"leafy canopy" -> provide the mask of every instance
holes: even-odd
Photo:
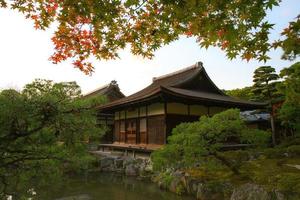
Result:
[[[54,54],[50,58],[54,64],[71,58],[75,67],[88,74],[94,70],[88,59],[92,56],[101,59],[113,59],[118,58],[118,51],[129,45],[133,54],[151,58],[155,50],[177,39],[181,36],[196,37],[198,42],[201,47],[217,46],[226,52],[228,58],[232,59],[239,56],[247,60],[254,58],[264,61],[268,59],[267,52],[274,47],[282,47],[285,52],[283,58],[292,59],[299,55],[299,17],[283,31],[284,39],[275,42],[269,41],[269,33],[274,25],[266,20],[266,12],[279,4],[280,0],[177,0],[77,0],[73,1],[67,0],[0,0],[0,7],[7,7],[18,11],[34,21],[35,29],[47,29],[53,23],[58,24],[52,40],[55,50]]]
[[[20,92],[11,89],[0,91],[0,198],[2,199],[6,195],[10,195],[19,200],[21,194],[26,194],[31,187],[33,183],[39,183],[46,184],[44,179],[51,178],[56,179],[65,171],[69,170],[75,165],[74,169],[86,168],[88,162],[91,158],[87,154],[85,142],[90,135],[95,134],[102,135],[102,128],[96,126],[96,120],[94,106],[104,102],[102,99],[85,100],[81,98],[81,92],[79,86],[74,82],[55,83],[47,80],[36,80],[32,83],[26,85],[24,89]]]
[[[252,88],[250,85],[249,87],[239,88],[225,91],[225,92],[227,95],[241,99],[248,100],[252,100],[253,98]]]
[[[296,57],[300,55],[300,15],[298,15],[295,21],[290,22],[288,27],[284,29],[281,35],[285,37],[285,39],[275,42],[274,45],[275,47],[280,46],[281,46],[284,52],[283,56],[282,54],[282,59],[290,60],[294,60]]]
[[[300,62],[298,62],[287,68],[285,68],[280,72],[280,76],[285,80],[278,86],[279,91],[281,91],[285,96],[285,100],[281,108],[279,113],[279,117],[284,125],[295,130],[297,135],[299,136],[300,134]]]

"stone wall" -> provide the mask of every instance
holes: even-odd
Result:
[[[136,158],[125,156],[120,156],[103,154],[98,157],[100,157],[99,162],[99,167],[100,171],[109,172],[114,172],[126,175],[127,176],[136,176],[140,178],[148,178],[150,179],[153,174],[152,171],[152,165],[150,160],[151,159],[146,157],[144,158],[142,157]]]
[[[268,191],[262,186],[252,183],[247,183],[237,186],[232,185],[232,183],[224,181],[219,180],[212,184],[212,183],[207,184],[205,180],[198,179],[190,176],[189,174],[178,171],[170,172],[158,175],[157,175],[152,179],[161,189],[165,189],[180,195],[185,194],[190,195],[195,197],[199,200],[287,200],[287,198],[281,193],[277,191]]]
[[[224,199],[233,200],[283,200],[287,199],[280,193],[275,191],[270,192],[266,191],[263,187],[252,183],[248,183],[234,187],[230,182],[225,182],[219,181],[212,187],[205,182],[205,180],[197,179],[184,172],[178,171],[171,171],[159,174],[155,174],[152,169],[152,164],[149,157],[142,157],[136,158],[120,155],[120,156],[108,154],[97,154],[99,158],[99,169],[103,172],[110,172],[119,173],[128,176],[134,176],[141,179],[150,179],[162,189],[171,191],[179,195],[190,195],[195,197],[199,200],[220,200]]]

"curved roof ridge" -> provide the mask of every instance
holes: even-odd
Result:
[[[190,66],[176,71],[171,73],[166,74],[161,76],[155,77],[153,77],[152,81],[155,82],[155,81],[170,77],[175,75],[180,74],[182,73],[190,70],[199,68],[199,69],[203,67],[203,63],[199,61],[200,62],[198,62],[195,64]]]
[[[84,94],[82,95],[85,96],[86,96],[94,93],[100,90],[102,90],[109,87],[110,85],[110,83],[103,85],[95,89]]]
[[[203,70],[202,70],[204,74],[207,78],[208,80],[211,84],[221,95],[228,96],[228,95],[223,92],[211,79],[207,73],[204,67],[203,66]]]
[[[114,80],[111,81],[111,82],[101,86],[95,89],[84,94],[83,95],[83,96],[87,96],[100,91],[103,90],[107,89],[112,86],[114,86],[121,92],[119,87],[118,86],[117,82]]]

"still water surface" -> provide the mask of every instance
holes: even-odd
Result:
[[[97,173],[79,177],[74,177],[66,180],[62,186],[53,185],[53,186],[47,189],[47,191],[39,191],[38,199],[47,200],[191,200],[194,198],[188,197],[181,197],[176,195],[172,193],[161,190],[154,184],[150,182],[146,181],[140,181],[133,178],[119,176],[112,174]]]

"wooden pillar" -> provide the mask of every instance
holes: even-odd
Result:
[[[139,144],[140,142],[140,107],[138,107],[138,116],[136,122],[137,120],[136,125],[136,144]]]
[[[167,127],[167,103],[168,102],[164,101],[164,114],[165,118],[164,122],[165,120],[164,134],[165,135],[164,138],[164,144],[166,144],[167,140],[167,133],[168,135],[167,130],[168,130]]]
[[[121,140],[120,142],[121,138],[120,135],[121,137],[121,113],[119,110],[118,114],[119,112],[119,122],[118,120],[119,124],[119,128],[118,132],[119,130],[118,135],[118,141],[120,144]]]
[[[124,123],[125,127],[125,143],[127,143],[127,122],[126,124],[127,118],[127,110],[125,110],[124,122],[125,124]]]
[[[149,128],[148,123],[149,125],[148,120],[148,105],[146,105],[146,144],[150,143],[149,142],[149,136],[148,131],[149,133]]]
[[[104,139],[105,137],[104,141],[105,139],[105,143],[109,143],[110,138],[109,134],[110,136],[109,132],[105,132]],[[108,125],[107,120],[107,115],[103,116],[105,117],[105,126],[107,129]]]
[[[190,105],[188,103],[187,107],[188,111],[188,116],[190,116]]]
[[[207,108],[207,115],[210,116],[210,114],[209,105]]]

